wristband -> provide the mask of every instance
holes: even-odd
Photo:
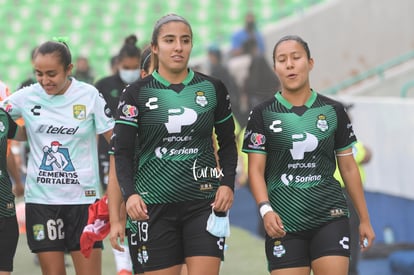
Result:
[[[264,202],[266,203],[261,203],[260,206],[259,211],[262,218],[269,212],[273,211],[273,210],[269,202]]]

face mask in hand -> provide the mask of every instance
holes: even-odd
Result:
[[[124,83],[129,84],[133,83],[134,81],[138,80],[138,79],[140,75],[140,69],[132,70],[120,69],[119,72],[120,77]]]
[[[212,212],[208,218],[206,230],[211,234],[217,237],[229,237],[230,235],[229,213],[227,212],[225,216],[217,216],[212,208]]]

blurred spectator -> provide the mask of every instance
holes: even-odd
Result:
[[[269,97],[273,96],[280,88],[280,83],[278,78],[273,71],[272,67],[268,63],[264,56],[260,52],[258,48],[255,40],[249,40],[248,43],[247,49],[250,56],[250,64],[248,68],[248,76],[245,82],[243,87],[244,91],[248,98],[248,106],[250,110],[255,106],[265,100]]]
[[[111,111],[112,115],[115,115],[119,100],[119,97],[126,86],[134,82],[140,78],[141,69],[141,55],[142,53],[140,48],[136,46],[138,40],[136,35],[132,34],[125,38],[124,44],[117,55],[111,58],[112,74],[97,81],[95,86],[103,96],[107,103]],[[109,165],[108,144],[102,136],[99,136],[99,145],[98,149],[99,159],[99,169],[102,187],[105,191],[107,189],[109,178]],[[131,274],[132,264],[128,246],[124,246],[124,251],[122,252],[112,248],[114,254],[117,272],[117,274]],[[145,68],[146,65],[142,64]]]
[[[254,106],[268,97],[272,96],[280,87],[280,83],[272,68],[268,63],[264,56],[260,52],[258,45],[255,39],[248,39],[243,45],[242,55],[231,57],[228,64],[230,74],[235,78],[240,91],[239,104],[239,115],[242,128],[247,123],[247,119],[250,111]]]
[[[27,79],[22,82],[18,88],[19,89],[24,88],[22,87],[30,86],[32,84],[36,83],[37,81],[34,74],[34,70],[32,68],[32,72],[31,74]],[[34,47],[31,52],[30,59],[31,63],[33,62],[34,54],[37,48],[38,47]]]
[[[110,69],[112,74],[114,75],[118,73],[118,66],[119,64],[118,59],[118,55],[115,55],[110,58]]]
[[[239,121],[239,98],[240,96],[238,87],[235,80],[229,71],[227,67],[223,64],[222,59],[222,53],[219,47],[215,45],[211,45],[208,49],[209,74],[212,76],[222,80],[225,85],[227,89],[231,99],[232,107],[233,112]]]
[[[89,64],[88,58],[87,58],[83,56],[79,56],[76,60],[75,67],[75,71],[74,75],[75,79],[91,84],[93,84],[94,80],[94,76],[93,76],[91,68]]]
[[[243,29],[237,31],[232,35],[231,40],[231,48],[230,52],[231,56],[236,56],[244,54],[243,47],[246,42],[251,39],[255,40],[258,47],[259,53],[263,55],[265,50],[265,46],[263,37],[261,33],[257,29],[255,17],[253,13],[250,12],[245,15],[245,24]]]

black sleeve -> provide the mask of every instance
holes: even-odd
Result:
[[[9,126],[9,130],[7,135],[8,139],[13,139],[16,135],[18,127],[18,126],[14,120],[13,120],[9,114],[9,113],[2,109],[1,110],[7,115]]]
[[[336,108],[337,115],[338,121],[338,125],[337,130],[335,136],[335,150],[338,150],[343,149],[348,147],[355,142],[356,142],[357,139],[348,115],[343,105],[339,104],[335,106]]]
[[[233,117],[231,114],[231,105],[227,90],[223,83],[220,81],[216,87],[217,91],[217,97],[218,103],[216,113],[216,119],[215,130],[217,137],[218,144],[219,150],[218,148],[219,163],[224,175],[221,181],[221,185],[229,186],[233,191],[234,189],[235,178],[238,156],[235,135],[235,126]]]
[[[220,166],[223,170],[224,177],[221,180],[221,185],[225,185],[230,187],[234,192],[234,187],[236,172],[237,162],[238,158],[237,154],[237,150],[234,131],[235,131],[235,127],[233,118],[232,117],[224,122],[216,125],[215,130],[217,137],[219,147],[218,151],[219,161]]]
[[[136,134],[137,130],[135,127],[129,125],[123,124],[116,124],[114,128],[114,134],[112,139],[114,147],[115,167],[118,180],[123,197],[125,202],[132,195],[136,193],[135,189],[134,176],[134,158]]]

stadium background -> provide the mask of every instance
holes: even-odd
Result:
[[[414,243],[413,227],[414,193],[412,166],[414,162],[414,145],[411,141],[414,131],[414,38],[412,33],[414,1],[408,0],[389,1],[385,0],[258,0],[186,1],[179,0],[161,1],[89,1],[4,0],[0,0],[0,35],[1,39],[0,64],[0,79],[6,82],[12,90],[31,74],[30,53],[33,47],[55,36],[67,36],[74,59],[80,55],[88,56],[96,78],[109,74],[109,58],[118,52],[126,36],[133,33],[137,34],[140,46],[148,43],[155,20],[164,14],[174,12],[186,17],[192,25],[195,36],[192,63],[204,67],[207,47],[213,43],[227,49],[231,33],[242,26],[245,13],[252,10],[256,15],[259,29],[264,33],[267,50],[266,57],[271,61],[272,49],[275,42],[281,36],[288,33],[297,33],[308,41],[316,64],[310,80],[318,90],[354,105],[351,113],[358,137],[370,146],[373,151],[373,160],[366,166],[367,182],[365,186],[367,201],[377,238],[377,248],[361,262],[362,274],[390,275],[389,254],[405,245]],[[256,235],[257,215],[253,201],[246,188],[240,188],[236,193],[236,201],[231,214],[235,232],[229,240],[234,242],[230,247],[226,270],[240,270],[222,274],[252,274],[250,267],[261,269],[256,274],[262,274],[264,264],[262,258],[261,242]],[[27,265],[32,268],[30,254],[20,241],[16,266]],[[392,244],[384,235],[391,228]],[[14,274],[29,274],[18,270]],[[108,264],[112,265],[109,252]]]

